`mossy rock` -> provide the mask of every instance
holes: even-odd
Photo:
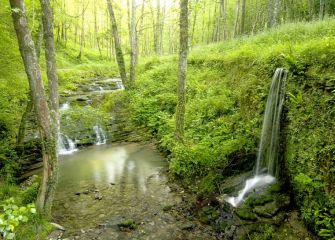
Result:
[[[273,201],[274,199],[272,195],[268,194],[266,195],[264,195],[252,196],[247,199],[246,204],[250,206],[251,207],[257,206],[261,206]]]
[[[277,193],[281,192],[282,188],[281,184],[279,183],[276,183],[272,184],[270,187],[269,185],[268,192],[269,193]]]
[[[258,216],[267,218],[271,218],[277,214],[280,210],[280,206],[275,202],[271,202],[263,206],[256,206],[253,210],[253,212],[257,214]]]
[[[117,225],[120,229],[121,231],[127,229],[133,230],[137,228],[137,225],[134,220],[130,219],[125,219],[127,220],[124,220],[118,224]]]
[[[242,207],[244,208],[240,208],[236,209],[236,214],[240,219],[250,221],[256,221],[257,219],[257,217],[255,213],[254,214],[251,208]]]

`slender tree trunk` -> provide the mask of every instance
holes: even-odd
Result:
[[[223,25],[223,39],[226,40],[227,38],[227,20],[226,11],[225,0],[221,0],[220,2],[221,8],[221,13]]]
[[[240,33],[243,34],[245,33],[245,26],[246,10],[246,0],[242,0],[241,15],[241,26]]]
[[[160,6],[161,1],[159,0],[157,0],[157,11],[156,20],[156,24],[154,32],[154,36],[155,52],[158,56],[160,51],[159,52],[160,38],[159,40],[160,34],[161,22],[160,17],[161,19]]]
[[[132,36],[131,33],[132,35],[131,30],[132,32],[131,26],[132,28],[131,23],[132,19],[130,18],[132,17],[131,14],[131,9],[130,2],[131,1],[127,0],[127,15],[128,19],[127,19],[128,21],[127,22],[128,30],[129,42],[131,46],[131,43],[132,39],[131,41]],[[121,31],[121,28],[120,29]]]
[[[37,116],[38,125],[42,143],[43,163],[44,164],[43,171],[43,179],[38,198],[37,205],[40,211],[50,217],[53,192],[55,186],[57,169],[54,167],[57,166],[56,140],[53,133],[51,118],[44,90],[42,78],[36,54],[35,47],[28,24],[25,7],[22,0],[10,0],[10,4],[12,11],[13,22],[17,37],[21,55],[29,82],[33,102]]]
[[[322,19],[324,18],[325,4],[325,0],[320,0],[320,7],[319,18]]]
[[[110,20],[112,25],[112,29],[114,38],[115,49],[116,53],[116,58],[118,65],[121,78],[126,88],[127,86],[128,88],[128,81],[127,79],[125,66],[122,49],[121,46],[118,32],[117,25],[114,12],[113,7],[110,0],[107,0],[107,3],[110,16]]]
[[[178,84],[177,89],[177,93],[178,101],[177,99],[176,119],[176,123],[175,138],[178,143],[183,142],[184,130],[185,107],[186,103],[186,88],[187,66],[188,44],[188,0],[180,0],[180,44],[179,63]]]
[[[85,17],[85,10],[84,1],[82,4],[81,24],[81,28],[80,43],[80,50],[77,58],[80,59],[81,59],[83,52],[83,47],[85,44],[85,27],[84,23]]]
[[[192,26],[191,37],[190,41],[191,47],[193,46],[194,38],[195,27],[197,18],[197,12],[198,14],[197,8],[198,0],[196,0],[194,4],[195,4],[194,7],[193,21]]]
[[[144,41],[145,35],[142,33],[144,33],[143,29],[144,15],[145,4],[145,0],[143,0],[142,3],[141,12],[139,28],[137,32],[137,37],[141,36],[140,37],[140,40],[143,41]],[[136,64],[138,63],[139,49],[139,43],[137,38],[136,44],[137,42],[137,47]],[[142,52],[141,54],[143,53],[143,49],[142,48]]]
[[[234,26],[234,38],[237,37],[238,33],[239,18],[240,12],[240,0],[237,0],[236,5],[236,14]]]
[[[131,22],[131,54],[130,73],[130,83],[133,84],[135,80],[135,70],[137,54],[137,40],[136,21],[136,0],[132,0]]]

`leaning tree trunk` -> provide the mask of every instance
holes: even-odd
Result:
[[[137,55],[137,40],[136,21],[136,0],[132,0],[131,22],[131,53],[130,72],[130,83],[133,84],[135,80],[135,70]]]
[[[180,41],[179,64],[178,80],[177,93],[177,100],[176,119],[176,123],[175,138],[177,142],[183,142],[184,130],[185,107],[186,101],[186,88],[187,66],[188,44],[188,0],[180,0]]]
[[[45,47],[45,55],[47,71],[48,83],[49,96],[49,100],[51,104],[51,114],[53,118],[53,122],[55,129],[55,134],[56,140],[59,130],[59,106],[58,83],[58,78],[56,70],[57,69],[56,62],[56,53],[54,44],[53,23],[53,15],[50,4],[50,0],[40,0],[41,4],[42,16],[44,33]]]
[[[38,198],[37,205],[40,211],[49,217],[51,213],[51,206],[53,194],[52,194],[56,184],[57,161],[56,142],[54,137],[52,124],[46,96],[45,95],[43,83],[34,44],[28,24],[25,7],[22,0],[10,0],[10,6],[11,4],[13,22],[17,37],[20,51],[28,79],[35,111],[37,116],[38,126],[42,143],[43,165],[44,163],[43,174],[43,179]]]
[[[128,82],[126,74],[124,58],[123,59],[123,54],[120,42],[120,40],[118,32],[117,25],[114,12],[113,7],[110,0],[107,0],[108,10],[109,10],[110,18],[112,25],[112,30],[114,38],[115,48],[116,54],[116,58],[118,65],[119,70],[121,78],[126,88],[128,87]]]

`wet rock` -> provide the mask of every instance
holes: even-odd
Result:
[[[261,217],[270,218],[274,216],[278,213],[280,209],[278,205],[274,202],[272,202],[263,206],[259,206],[255,207],[253,211],[259,216]]]
[[[115,185],[115,183],[111,182],[110,185]]]
[[[82,193],[86,195],[89,194],[89,190],[86,190]]]
[[[261,206],[271,202],[274,200],[272,195],[268,194],[269,195],[253,196],[249,197],[246,202],[246,204],[250,206],[251,207],[257,206]]]
[[[257,217],[255,213],[253,213],[251,208],[242,207],[235,210],[237,211],[235,212],[238,217],[243,220],[252,221],[256,221],[257,219]]]
[[[102,200],[102,198],[103,198],[101,193],[99,192],[95,194],[94,198],[97,200]]]

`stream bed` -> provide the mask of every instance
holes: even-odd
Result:
[[[166,174],[168,166],[167,162],[152,145],[127,144],[99,145],[89,147],[69,155],[62,156],[60,160],[59,173],[59,181],[54,202],[53,215],[54,221],[63,226],[66,231],[60,233],[64,239],[197,239],[213,238],[209,232],[196,222],[181,218],[173,210],[173,206],[182,203],[182,194],[171,189],[168,185]]]

